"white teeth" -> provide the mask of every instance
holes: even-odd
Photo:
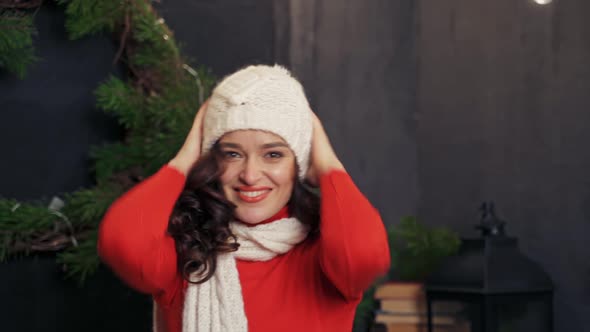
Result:
[[[261,195],[267,192],[266,191],[266,190],[262,191],[240,191],[240,194],[249,197],[256,197]]]

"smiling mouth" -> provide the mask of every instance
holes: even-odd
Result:
[[[237,190],[238,196],[240,200],[245,202],[248,203],[255,203],[263,200],[268,196],[271,191],[271,189],[265,189],[263,190],[251,191],[247,191]]]

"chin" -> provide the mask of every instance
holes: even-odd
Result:
[[[259,209],[245,209],[241,207],[238,207],[235,214],[236,218],[241,221],[248,224],[254,225],[259,223],[273,216],[277,212],[270,211],[266,211]]]

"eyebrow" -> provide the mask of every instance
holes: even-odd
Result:
[[[280,142],[270,142],[272,143],[267,143],[260,146],[264,149],[274,148],[279,147],[283,147],[287,148],[289,147],[286,143]],[[242,147],[241,145],[237,143],[227,142],[220,142],[220,146],[222,147],[229,148],[241,149]]]
[[[238,149],[241,148],[241,145],[236,143],[221,142],[219,143],[220,147],[234,148]]]
[[[280,142],[274,142],[270,143],[264,144],[262,146],[264,149],[280,147],[284,147],[288,148],[289,147],[286,143]]]

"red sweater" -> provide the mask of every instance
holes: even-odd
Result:
[[[340,171],[334,171],[320,178],[321,202],[320,237],[306,240],[287,253],[264,262],[237,260],[237,266],[242,288],[243,299],[250,332],[350,331],[356,308],[364,291],[376,277],[385,273],[390,264],[388,244],[385,229],[378,213],[357,188],[347,173]],[[103,261],[111,267],[119,277],[135,289],[152,295],[157,302],[160,309],[159,315],[168,332],[180,332],[182,328],[182,316],[185,291],[187,284],[178,272],[174,241],[166,232],[169,216],[185,184],[185,176],[170,166],[164,166],[161,170],[132,189],[112,204],[99,228],[98,252]],[[274,219],[286,217],[285,208]]]

